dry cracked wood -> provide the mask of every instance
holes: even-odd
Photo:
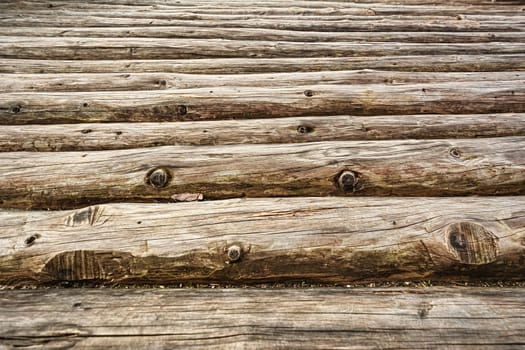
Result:
[[[230,289],[216,290],[75,290],[67,289],[0,291],[0,347],[8,349],[29,347],[33,349],[139,348],[170,349],[176,348],[195,349],[334,349],[390,349],[413,348],[436,349],[521,349],[525,343],[524,315],[525,311],[525,291],[518,289],[430,288],[426,289],[325,289],[271,290]]]
[[[175,193],[203,193],[207,199],[243,196],[255,197],[278,196],[370,195],[442,196],[449,195],[484,195],[525,194],[525,137],[444,140],[368,141],[340,141],[291,144],[207,146],[169,146],[127,150],[72,152],[0,152],[0,199],[2,207],[37,208],[68,208],[85,204],[127,200],[167,200]]]
[[[86,61],[76,60],[56,60],[0,59],[0,73],[139,73],[144,72],[167,73],[226,74],[283,72],[305,72],[368,69],[421,72],[467,72],[525,70],[525,54],[502,54],[470,55],[399,56],[339,57],[297,58],[234,58],[161,60],[113,60],[107,59]]]
[[[259,28],[220,28],[173,26],[151,27],[146,26],[122,27],[41,27],[37,29],[30,27],[0,27],[0,36],[78,37],[97,37],[106,38],[123,37],[172,38],[228,39],[233,40],[289,41],[308,42],[322,41],[326,42],[341,41],[387,42],[440,43],[466,43],[489,42],[524,42],[525,38],[522,32],[514,32],[510,31],[502,32],[428,32],[421,31],[410,32],[317,32]]]
[[[127,204],[97,205],[73,211],[18,211],[0,210],[0,284],[10,286],[38,286],[77,282],[111,285],[122,284],[241,283],[306,281],[316,283],[346,283],[378,281],[432,280],[449,281],[523,279],[525,268],[525,196],[508,197],[446,198],[306,198],[252,199],[166,204]]]
[[[55,1],[48,3],[37,1],[8,1],[0,2],[0,8],[7,13],[22,10],[26,13],[54,14],[63,15],[78,13],[92,13],[104,10],[106,15],[110,11],[116,11],[120,14],[146,16],[151,12],[176,13],[208,14],[223,15],[250,15],[281,16],[286,15],[334,17],[344,15],[374,16],[379,15],[425,15],[430,16],[461,15],[471,15],[502,14],[510,16],[522,16],[523,4],[516,2],[508,2],[504,4],[500,1],[496,4],[488,2],[471,5],[467,5],[456,3],[452,5],[436,3],[419,5],[409,4],[392,4],[374,1],[368,3],[356,2],[312,2],[296,1],[288,3],[265,1],[264,3],[251,1],[221,3],[216,1],[212,3],[206,2],[198,4],[194,2],[188,3],[176,3],[152,1],[147,3],[128,2],[124,4],[109,2],[104,3],[96,2],[62,1]]]
[[[371,116],[338,116],[259,119],[187,122],[141,123],[95,123],[39,125],[5,125],[0,128],[0,152],[13,151],[70,151],[124,149],[176,145],[216,145],[227,144],[292,143],[324,141],[411,139],[472,138],[481,137],[525,136],[525,114],[516,114],[428,115]]]
[[[19,10],[11,13],[5,13],[0,20],[0,26],[9,27],[21,27],[32,26],[36,28],[55,26],[67,28],[72,27],[94,27],[165,26],[183,26],[242,28],[256,28],[307,31],[339,31],[343,32],[362,31],[456,31],[460,32],[469,31],[477,32],[500,31],[516,31],[521,32],[525,30],[525,16],[521,11],[515,15],[495,14],[486,13],[482,15],[471,14],[467,15],[455,14],[442,16],[402,15],[373,15],[372,11],[366,10],[369,14],[364,16],[354,15],[345,15],[334,18],[322,16],[299,16],[295,15],[281,16],[263,16],[259,14],[245,15],[214,15],[185,13],[177,16],[171,15],[162,11],[156,16],[149,17],[142,14],[136,17],[105,12],[101,13],[92,13],[83,11],[79,14],[61,15],[54,10],[52,15],[37,12],[20,15]]]
[[[70,73],[56,74],[0,74],[1,81],[0,92],[18,92],[35,91],[39,92],[96,91],[133,91],[148,90],[181,89],[228,86],[237,87],[262,86],[266,87],[277,86],[287,87],[314,84],[336,84],[345,85],[368,84],[384,84],[402,85],[427,83],[431,84],[449,82],[453,83],[462,82],[477,82],[482,85],[495,81],[515,81],[522,85],[525,81],[525,73],[518,71],[479,72],[396,72],[365,69],[349,71],[324,71],[293,73],[231,74],[215,75],[168,73],[90,73],[74,74]]]
[[[0,124],[66,123],[85,122],[204,120],[209,119],[262,118],[342,114],[365,115],[390,114],[420,114],[516,113],[525,112],[525,85],[523,80],[506,81],[425,83],[401,85],[386,83],[381,84],[327,85],[268,86],[264,87],[226,86],[186,89],[168,88],[164,90],[139,91],[55,92],[33,92],[5,93],[0,95]]]
[[[204,58],[256,58],[301,57],[319,57],[321,52],[323,57],[360,56],[407,55],[461,54],[525,54],[525,43],[513,42],[465,43],[403,43],[381,42],[313,42],[307,43],[283,41],[267,41],[211,39],[131,38],[110,38],[28,37],[2,36],[0,40],[0,58],[37,59],[52,59],[93,60],[110,58],[115,59],[175,59]]]

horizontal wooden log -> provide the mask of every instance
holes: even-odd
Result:
[[[405,85],[384,84],[322,85],[271,86],[263,87],[226,86],[187,89],[169,88],[161,91],[69,92],[34,92],[4,93],[0,95],[0,124],[26,124],[45,123],[165,121],[252,118],[295,117],[303,116],[349,114],[355,115],[416,114],[525,113],[525,85],[521,79],[511,81],[426,83]]]
[[[56,1],[52,3],[43,3],[39,1],[19,1],[14,2],[8,1],[0,2],[0,7],[4,12],[17,11],[45,13],[51,11],[58,13],[83,11],[87,12],[104,10],[108,12],[127,13],[135,13],[140,12],[144,15],[153,11],[184,11],[199,14],[255,14],[267,16],[286,15],[315,16],[368,15],[456,15],[460,14],[469,15],[503,14],[509,16],[521,14],[524,5],[511,1],[504,3],[500,1],[496,4],[488,1],[473,4],[457,3],[452,4],[433,3],[430,7],[428,2],[421,4],[407,4],[379,2],[375,1],[369,2],[314,2],[294,1],[293,3],[265,2],[244,1],[240,3],[225,2],[183,3],[158,2],[117,4],[113,2],[102,3],[98,2]]]
[[[469,43],[492,42],[525,42],[524,35],[520,32],[313,32],[256,28],[217,28],[195,27],[143,27],[41,27],[37,30],[33,27],[0,27],[0,36],[81,37],[98,37],[112,38],[117,37],[128,38],[132,37],[157,38],[188,38],[211,39],[247,40],[313,42],[317,41],[330,42],[336,41],[389,42],[438,43]]]
[[[366,283],[374,281],[419,281],[522,280],[525,272],[525,197],[443,198],[343,198],[247,199],[169,204],[128,204],[98,205],[73,211],[60,212],[36,211],[28,212],[0,210],[0,284],[11,286],[40,286],[79,282],[110,285],[147,284],[177,285],[181,283],[247,283],[305,281],[309,283]]]
[[[0,38],[0,58],[97,60],[98,59],[145,59],[232,58],[244,58],[257,57],[261,58],[284,57],[319,57],[402,55],[463,54],[525,54],[525,43],[503,43],[499,42],[479,43],[400,43],[378,42],[319,42],[311,43],[233,40],[215,39],[180,39],[158,38],[61,38],[39,37],[19,37],[5,36]]]
[[[9,348],[29,347],[33,349],[66,348],[166,348],[209,349],[272,348],[303,349],[306,343],[309,349],[341,348],[348,349],[365,349],[372,348],[393,349],[406,348],[519,349],[525,341],[523,322],[525,291],[514,288],[439,288],[422,289],[306,289],[264,290],[242,289],[200,290],[189,289],[169,290],[56,289],[42,290],[0,291],[0,345]]]
[[[168,200],[173,194],[189,192],[204,194],[205,198],[285,196],[360,195],[430,195],[435,196],[460,195],[525,194],[525,137],[467,139],[453,140],[359,141],[294,144],[211,146],[172,146],[114,151],[29,153],[19,152],[0,153],[0,205],[4,207],[35,208],[69,208],[89,203],[129,200]]]
[[[0,20],[0,26],[8,27],[21,26],[47,27],[51,26],[70,27],[145,26],[188,26],[242,28],[258,28],[309,31],[453,31],[510,31],[521,31],[525,30],[524,15],[520,12],[514,16],[492,14],[488,13],[483,15],[467,15],[457,14],[445,16],[397,15],[377,16],[371,10],[366,8],[364,16],[355,15],[339,16],[337,21],[333,17],[313,16],[297,16],[225,15],[188,14],[174,15],[167,14],[163,11],[157,16],[149,17],[142,12],[136,17],[117,14],[107,11],[99,14],[82,11],[81,13],[70,15],[61,15],[55,11],[48,15],[28,13],[22,17],[16,10],[13,14],[5,13]]]
[[[481,84],[486,81],[525,81],[525,73],[518,71],[483,72],[441,72],[437,73],[427,72],[400,72],[365,70],[356,71],[327,71],[296,73],[233,74],[215,75],[164,73],[129,73],[35,74],[0,74],[1,81],[0,92],[47,91],[51,92],[82,91],[123,91],[162,90],[170,88],[181,89],[226,86],[287,86],[317,84],[392,84],[397,85],[415,83],[474,82]]]
[[[146,123],[98,123],[47,125],[5,125],[0,128],[0,152],[11,151],[68,151],[121,149],[177,145],[210,145],[231,144],[290,143],[326,141],[413,139],[467,138],[482,137],[525,136],[525,114],[475,114],[471,115],[411,115],[389,116],[335,116],[214,121]]]
[[[525,70],[525,54],[501,55],[486,55],[448,55],[414,56],[344,57],[334,58],[274,58],[270,59],[258,58],[239,59],[231,58],[221,59],[177,60],[92,60],[88,61],[62,60],[48,60],[0,59],[0,73],[92,73],[153,72],[215,74],[290,72],[328,71],[369,69],[423,72],[464,72]]]
[[[425,8],[430,9],[434,7],[438,9],[445,7],[467,10],[472,7],[485,10],[500,9],[506,9],[521,10],[522,7],[520,1],[512,0],[499,0],[495,2],[491,0],[456,0],[453,4],[433,3],[431,7],[428,0],[374,0],[364,0],[354,1],[340,0],[316,1],[303,0],[284,3],[278,0],[268,0],[264,2],[251,0],[239,2],[200,0],[196,1],[190,0],[183,1],[175,0],[96,0],[88,2],[81,1],[55,0],[50,5],[37,0],[4,0],[0,5],[5,8],[38,8],[45,9],[65,7],[92,8],[113,8],[117,6],[129,8],[138,6],[144,9],[165,8],[204,9],[211,10],[267,8],[276,9],[301,9],[308,10],[319,9],[324,10],[328,9],[339,10],[360,7],[387,7],[400,9]]]

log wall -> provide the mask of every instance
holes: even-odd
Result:
[[[458,0],[448,3],[419,0],[304,1],[114,0],[3,0],[0,6],[0,348],[64,349],[69,348],[334,348],[517,349],[524,346],[524,288],[480,288],[487,285],[523,286],[525,269],[525,6],[523,1]],[[406,286],[364,289],[355,286]],[[173,287],[223,287],[217,290]]]

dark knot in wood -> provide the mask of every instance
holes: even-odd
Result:
[[[25,241],[26,246],[28,246],[28,247],[34,244],[37,239],[40,238],[40,234],[34,234],[27,238]]]
[[[348,193],[355,192],[359,181],[358,177],[356,173],[352,171],[343,171],[339,176],[337,180],[337,183],[339,187],[343,192]]]
[[[184,105],[178,105],[176,109],[178,117],[179,116],[184,116],[187,114],[187,110],[188,111],[186,106]]]
[[[498,238],[491,232],[486,229],[481,225],[469,222],[461,222],[450,225],[447,231],[449,248],[461,263],[477,265],[489,263],[495,261],[498,255]]]
[[[312,97],[314,94],[312,90],[305,90],[304,93],[305,96],[308,97]]]
[[[449,154],[454,158],[459,158],[461,157],[461,153],[458,149],[454,147],[449,150]]]
[[[233,245],[229,247],[227,251],[228,260],[231,262],[236,262],[240,260],[242,253],[242,248],[237,245]]]
[[[165,187],[170,183],[171,179],[171,175],[169,171],[167,169],[163,168],[156,168],[149,173],[147,177],[147,182],[151,185],[156,188],[163,188]]]
[[[310,133],[315,129],[311,126],[302,124],[297,127],[297,132],[303,134]]]

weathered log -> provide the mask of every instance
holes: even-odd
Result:
[[[488,54],[486,55],[448,55],[414,56],[346,57],[330,58],[325,57],[313,58],[281,58],[263,59],[259,58],[239,59],[232,58],[228,59],[170,60],[92,60],[88,61],[62,60],[44,60],[8,59],[0,59],[0,73],[109,73],[124,72],[128,73],[153,72],[176,73],[221,74],[259,73],[278,72],[301,72],[373,69],[399,71],[428,72],[467,72],[525,70],[525,54],[498,55]]]
[[[456,54],[523,54],[525,50],[525,43],[504,43],[500,42],[478,43],[402,43],[380,42],[319,42],[311,43],[241,40],[207,39],[134,38],[79,38],[21,37],[5,36],[0,38],[0,58],[41,59],[58,59],[91,60],[112,58],[113,59],[135,59],[244,58],[257,57],[261,58],[284,57],[318,57],[321,51],[323,57],[358,56]]]
[[[2,207],[37,208],[69,208],[90,203],[129,200],[167,200],[175,193],[202,193],[208,199],[248,196],[390,195],[424,196],[525,194],[525,137],[446,140],[367,141],[343,141],[295,144],[209,146],[171,146],[115,151],[29,153],[21,152],[0,152],[0,199]]]
[[[39,92],[5,93],[0,95],[0,124],[69,123],[79,122],[158,121],[223,119],[240,119],[344,114],[361,115],[396,114],[438,114],[501,113],[525,113],[525,84],[520,80],[509,81],[424,83],[404,85],[385,84],[327,85],[308,85],[288,87],[235,87],[231,86],[188,89],[167,89],[159,91],[73,92]]]
[[[240,9],[247,11],[255,9],[262,11],[280,9],[291,11],[309,11],[313,10],[332,11],[351,10],[357,8],[388,8],[400,11],[404,9],[410,13],[416,9],[425,9],[426,11],[439,10],[444,8],[468,11],[470,9],[484,10],[485,15],[489,10],[506,9],[520,12],[523,4],[516,0],[498,0],[497,3],[487,0],[456,0],[453,4],[433,3],[431,7],[428,0],[383,0],[379,2],[375,0],[344,1],[339,0],[325,1],[294,0],[292,4],[288,2],[284,2],[277,0],[268,0],[264,2],[250,0],[235,2],[229,1],[189,0],[185,1],[173,0],[138,0],[134,1],[124,0],[96,0],[88,2],[75,0],[55,0],[51,3],[43,3],[38,0],[4,0],[0,5],[4,8],[19,8],[28,9],[73,8],[85,9],[94,8],[104,8],[111,9],[116,7],[125,8],[141,8],[145,10],[169,8],[206,10],[220,13],[231,10]]]
[[[235,74],[213,75],[165,73],[90,73],[74,74],[70,73],[62,74],[0,74],[1,81],[0,92],[47,91],[51,92],[84,91],[128,91],[176,89],[228,86],[292,86],[316,84],[344,84],[348,85],[363,84],[390,84],[397,85],[414,83],[473,82],[483,84],[487,81],[525,81],[525,73],[518,71],[441,73],[425,72],[400,72],[367,70],[350,71],[323,71],[299,73],[291,73]]]
[[[0,152],[11,151],[70,151],[124,149],[176,145],[210,145],[231,144],[292,143],[324,141],[411,139],[471,138],[480,137],[525,136],[525,114],[474,114],[472,115],[411,115],[389,116],[336,116],[213,121],[148,123],[105,123],[34,125],[5,125],[0,128]]]
[[[203,2],[199,3],[191,2],[182,3],[165,1],[133,2],[120,3],[112,2],[55,1],[51,3],[43,3],[39,1],[18,1],[4,1],[0,4],[0,8],[6,12],[20,10],[31,13],[35,11],[42,13],[53,11],[58,14],[82,11],[87,12],[104,10],[109,11],[118,11],[118,13],[138,13],[145,14],[162,10],[166,12],[183,11],[199,14],[255,14],[268,16],[289,15],[311,16],[374,15],[429,15],[440,16],[444,15],[473,14],[484,15],[489,14],[521,15],[524,6],[517,1],[497,2],[470,2],[469,4],[457,2],[451,5],[434,2],[430,7],[428,2],[412,3],[389,2],[384,1],[358,2],[329,2],[295,1],[291,4],[274,1],[259,2],[255,1],[231,2]]]
[[[307,281],[313,283],[350,283],[354,282],[428,280],[445,281],[494,280],[522,280],[525,275],[525,196],[518,197],[454,198],[334,198],[242,199],[221,201],[168,204],[129,204],[97,205],[73,211],[59,212],[38,211],[28,212],[0,210],[0,284],[9,286],[52,285],[68,282],[82,282],[112,285],[141,284],[218,283],[242,283]]]
[[[524,34],[520,32],[391,32],[314,32],[257,28],[219,28],[170,26],[154,27],[41,27],[37,30],[33,27],[0,27],[0,36],[38,36],[61,37],[138,37],[161,38],[187,38],[245,40],[284,41],[314,42],[319,41],[330,42],[337,41],[392,42],[433,43],[468,43],[491,42],[525,42]]]
[[[304,349],[306,344],[309,349],[337,348],[342,349],[458,348],[465,349],[520,349],[525,342],[523,323],[525,291],[514,288],[438,288],[420,289],[305,289],[265,290],[243,289],[198,290],[192,289],[164,290],[65,289],[0,291],[0,347],[12,348],[50,349],[137,348],[162,349],[167,348],[202,349]]]
[[[121,16],[106,12],[98,15],[83,11],[79,14],[59,16],[54,10],[52,15],[38,14],[29,14],[22,16],[16,12],[11,14],[7,13],[0,18],[0,25],[9,27],[18,26],[48,27],[50,26],[67,27],[148,26],[185,26],[243,28],[254,28],[277,29],[307,31],[341,31],[345,32],[358,31],[477,31],[485,32],[490,31],[521,31],[525,31],[524,15],[520,13],[514,16],[510,16],[494,14],[474,15],[425,16],[417,15],[412,16],[400,15],[378,16],[368,9],[366,16],[343,16],[338,21],[330,17],[316,16],[305,17],[294,15],[286,16],[232,15],[191,15],[173,16],[161,14],[155,18],[144,16],[138,18]]]

